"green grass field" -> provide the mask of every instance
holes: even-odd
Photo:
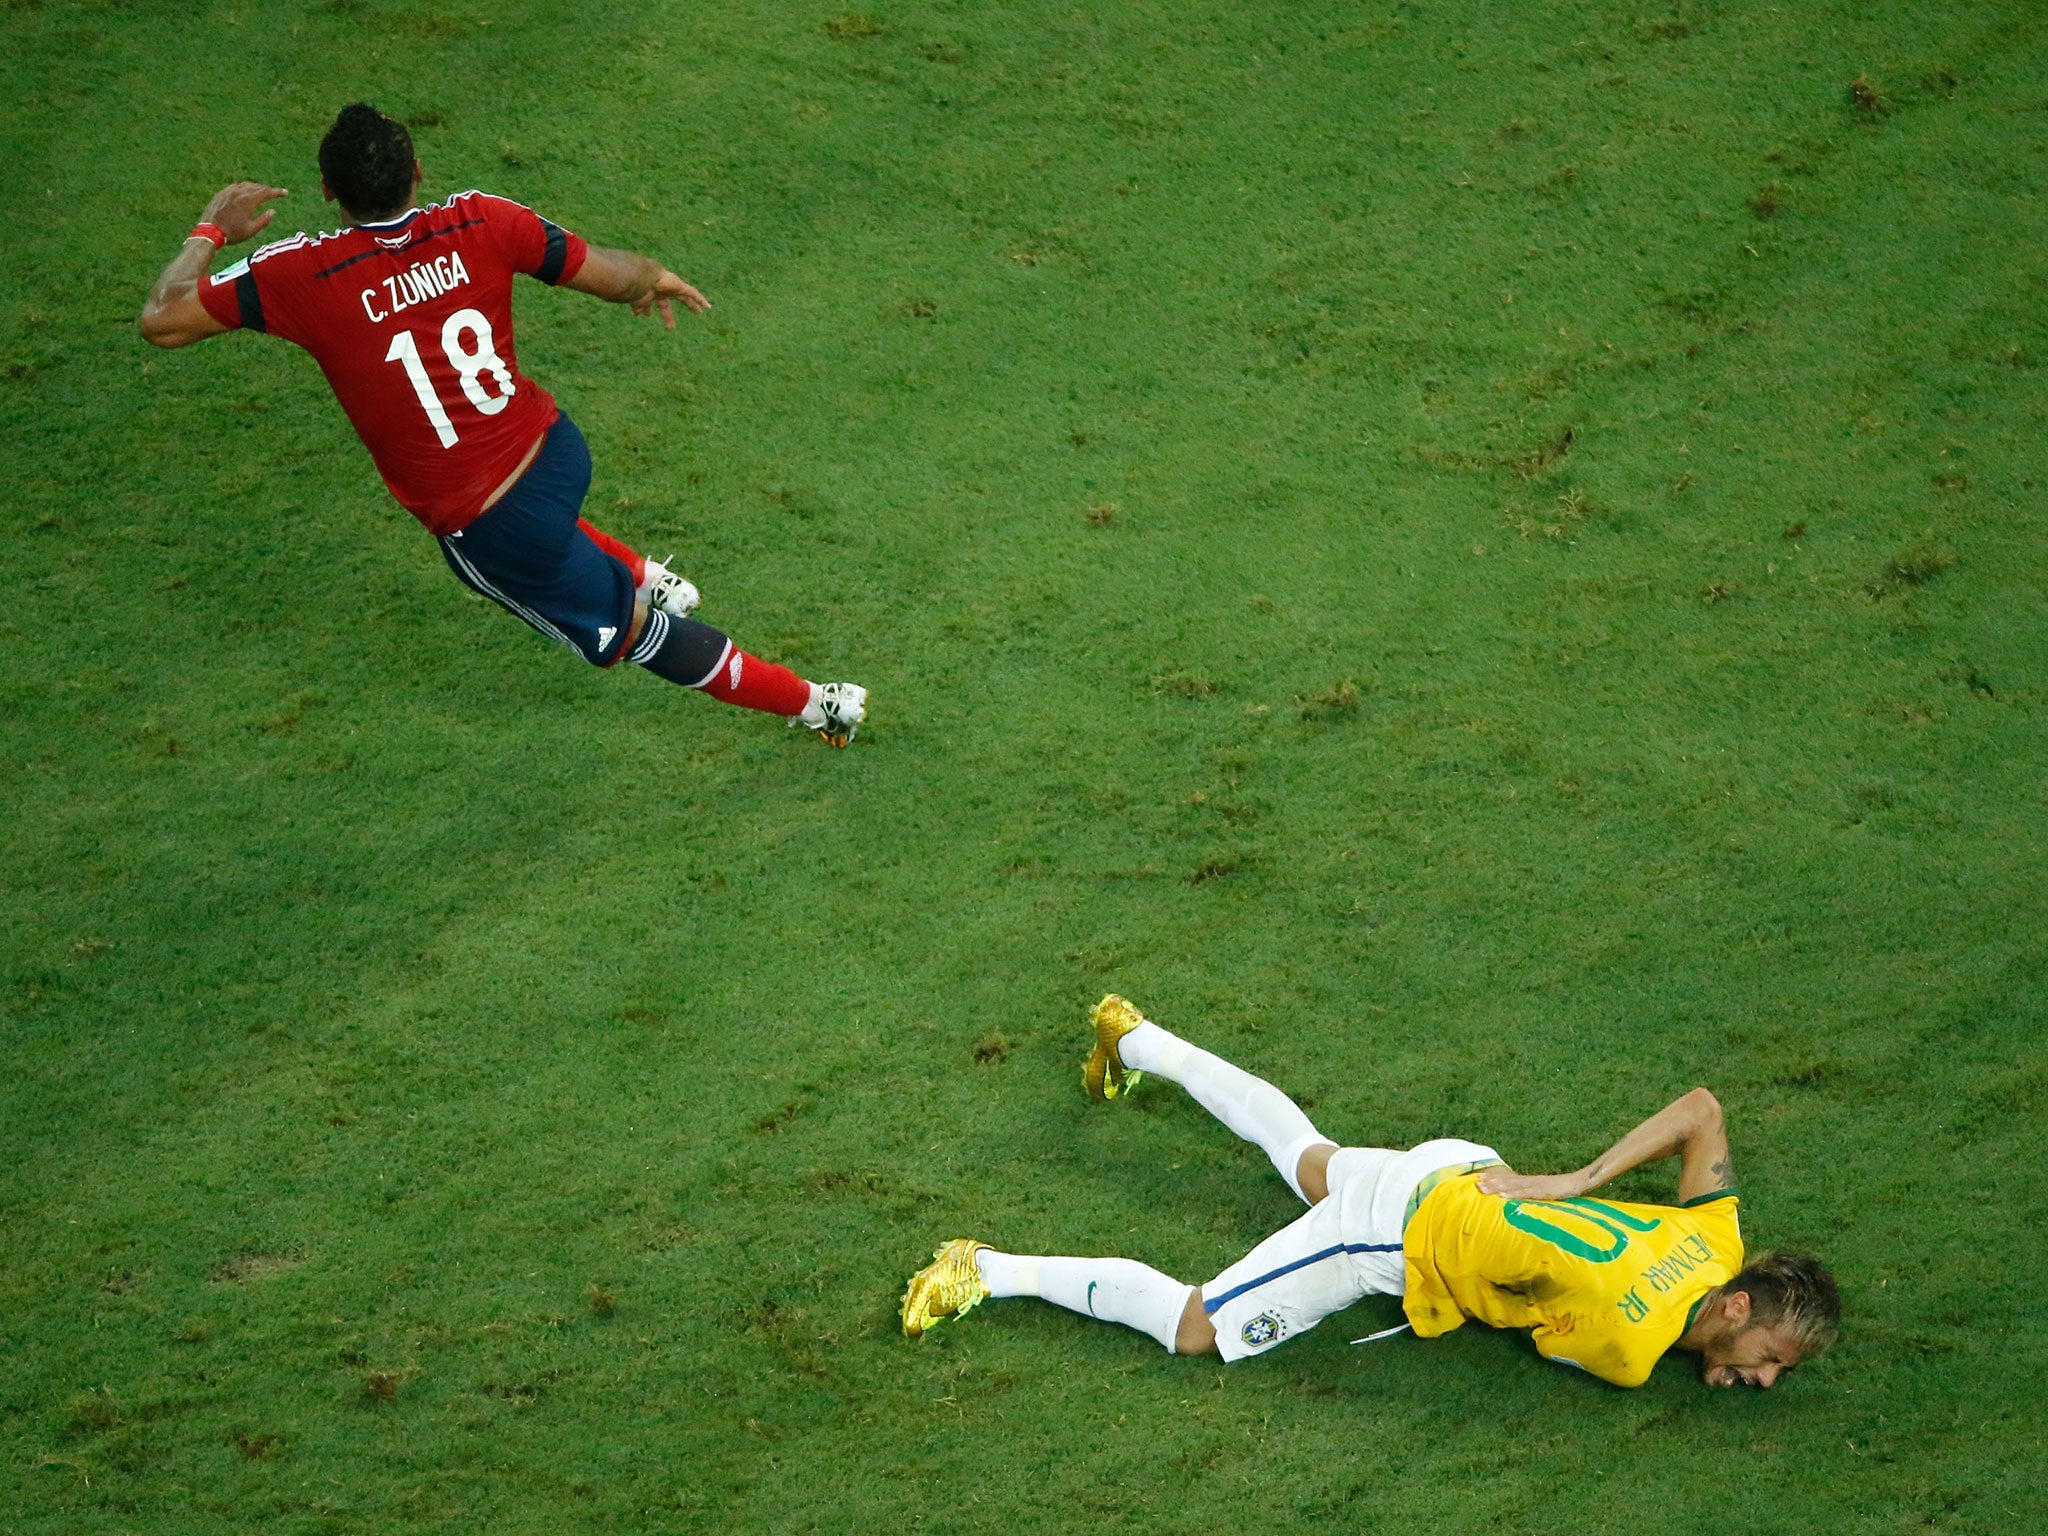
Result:
[[[0,1532],[1171,1532],[2016,1532],[2045,1528],[2047,958],[2048,14],[2028,2],[1607,3],[774,5],[15,0],[2,12],[0,480]],[[1299,1209],[1262,1160],[1165,1084],[1104,1110],[1079,1092],[1084,1009],[1109,988],[1302,1097],[1325,1130],[1359,1143],[1477,1135],[1529,1170],[1574,1166],[1679,1090],[1707,1082],[1728,1107],[1750,1241],[1818,1249],[1846,1288],[1843,1344],[1773,1394],[1707,1393],[1680,1359],[1632,1394],[1553,1368],[1510,1334],[1347,1346],[1399,1312],[1376,1299],[1266,1358],[1226,1369],[1032,1302],[997,1303],[911,1347],[895,1328],[901,1282],[947,1236],[1052,1252],[1124,1252],[1203,1281]],[[717,306],[671,335],[572,293],[522,290],[521,356],[592,440],[592,518],[692,574],[743,645],[874,690],[873,727],[846,753],[634,673],[595,674],[461,589],[377,477],[306,356],[256,336],[160,355],[134,334],[141,297],[215,186],[249,175],[294,189],[279,229],[323,227],[313,149],[336,108],[361,96],[412,122],[433,197],[478,184],[674,265]]]

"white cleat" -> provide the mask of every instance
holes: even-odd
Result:
[[[648,560],[647,573],[651,580],[647,596],[649,607],[675,618],[688,618],[701,600],[698,588],[686,578],[669,570],[664,562]]]
[[[842,749],[848,745],[865,719],[867,689],[852,683],[813,684],[811,700],[792,723],[799,723],[817,732],[828,745]]]

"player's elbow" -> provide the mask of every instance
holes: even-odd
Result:
[[[194,343],[222,329],[198,303],[188,298],[172,297],[168,300],[153,294],[138,316],[138,329],[143,339],[160,348],[178,348]]]
[[[193,338],[184,334],[161,312],[145,308],[138,320],[138,330],[142,338],[153,346],[169,349],[185,345]]]
[[[1718,1128],[1725,1121],[1722,1106],[1714,1094],[1704,1086],[1693,1088],[1681,1101],[1701,1125]]]

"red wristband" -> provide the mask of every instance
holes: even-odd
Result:
[[[204,238],[211,242],[217,250],[224,248],[229,241],[224,231],[218,224],[202,221],[194,226],[187,238]]]

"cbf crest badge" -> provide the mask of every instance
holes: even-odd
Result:
[[[1246,1345],[1253,1347],[1262,1347],[1273,1342],[1281,1333],[1280,1321],[1270,1313],[1263,1313],[1245,1323],[1241,1331],[1241,1338]]]

